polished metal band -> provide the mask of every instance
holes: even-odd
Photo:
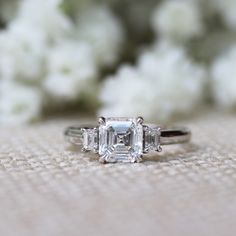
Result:
[[[159,126],[151,124],[148,124],[148,126],[154,127],[159,130],[160,130],[160,144],[162,145],[166,145],[184,143],[190,141],[191,135],[191,134],[190,130],[184,127],[178,127],[162,128]],[[65,136],[69,142],[75,144],[80,145],[82,144],[83,132],[84,129],[96,129],[96,127],[92,126],[71,126],[66,129],[64,135],[65,133]]]
[[[164,145],[175,144],[189,142],[191,137],[191,131],[184,127],[172,127],[174,128],[169,128],[161,129],[161,145]]]

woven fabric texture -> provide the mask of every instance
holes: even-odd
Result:
[[[213,235],[236,236],[236,120],[234,116],[210,114],[185,122],[193,131],[192,141],[189,145],[164,147],[164,152],[156,156],[146,157],[144,162],[133,164],[99,164],[95,155],[78,153],[65,146],[62,134],[64,127],[76,123],[70,120],[54,120],[31,126],[14,128],[0,127],[0,232],[2,236],[15,235],[65,235],[157,235],[196,236]]]

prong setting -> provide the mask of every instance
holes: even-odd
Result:
[[[142,117],[131,118],[125,117],[109,117],[107,118],[101,117],[98,119],[99,125],[95,126],[91,125],[85,126],[72,126],[67,128],[64,134],[67,141],[74,145],[76,145],[80,148],[82,146],[81,152],[95,152],[100,156],[99,161],[102,163],[113,163],[118,162],[129,163],[133,163],[142,161],[142,156],[150,152],[162,152],[162,145],[182,143],[189,142],[190,140],[191,133],[186,127],[172,127],[168,128],[156,124],[145,125]]]
[[[143,161],[142,156],[143,158],[143,155],[139,155],[141,156],[137,157],[135,162],[139,163]]]
[[[162,147],[159,145],[158,144],[156,151],[158,152],[162,152]]]
[[[88,152],[90,151],[86,149],[87,148],[82,147],[81,151],[85,153]]]
[[[98,118],[98,122],[100,125],[104,125],[106,123],[106,119],[105,118],[101,116],[101,117]]]
[[[136,162],[136,159],[142,154],[143,148],[143,125],[138,122],[143,122],[143,119],[139,119],[139,121],[135,118],[128,118],[124,117],[116,118],[111,117],[105,119],[105,124],[99,126],[99,155],[104,156],[106,162],[110,163],[119,162]],[[101,119],[102,123],[104,122],[104,119]]]
[[[137,123],[139,124],[143,124],[144,120],[144,118],[140,116],[138,117],[137,118]]]
[[[106,164],[107,162],[104,156],[100,156],[99,158],[99,162],[102,164]]]

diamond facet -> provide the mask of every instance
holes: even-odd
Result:
[[[143,127],[137,119],[133,118],[106,118],[104,124],[100,124],[99,129],[99,154],[102,160],[106,162],[134,162],[139,160],[142,154],[143,150]]]
[[[84,128],[83,131],[83,149],[87,151],[96,151],[98,148],[98,131],[95,127],[95,129],[88,128]]]
[[[156,127],[157,128],[153,128],[146,126],[144,128],[144,152],[155,151],[161,151],[160,142],[160,128]]]

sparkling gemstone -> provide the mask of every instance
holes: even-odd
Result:
[[[98,147],[98,130],[96,129],[84,128],[83,131],[83,148],[88,151],[96,151]]]
[[[160,128],[156,127],[157,128],[153,128],[146,126],[144,128],[144,150],[145,152],[154,151],[160,151],[161,147],[160,146]]]
[[[99,129],[99,154],[105,162],[134,162],[139,160],[142,154],[143,150],[143,127],[137,119],[133,118],[106,118],[104,124],[100,124]]]

